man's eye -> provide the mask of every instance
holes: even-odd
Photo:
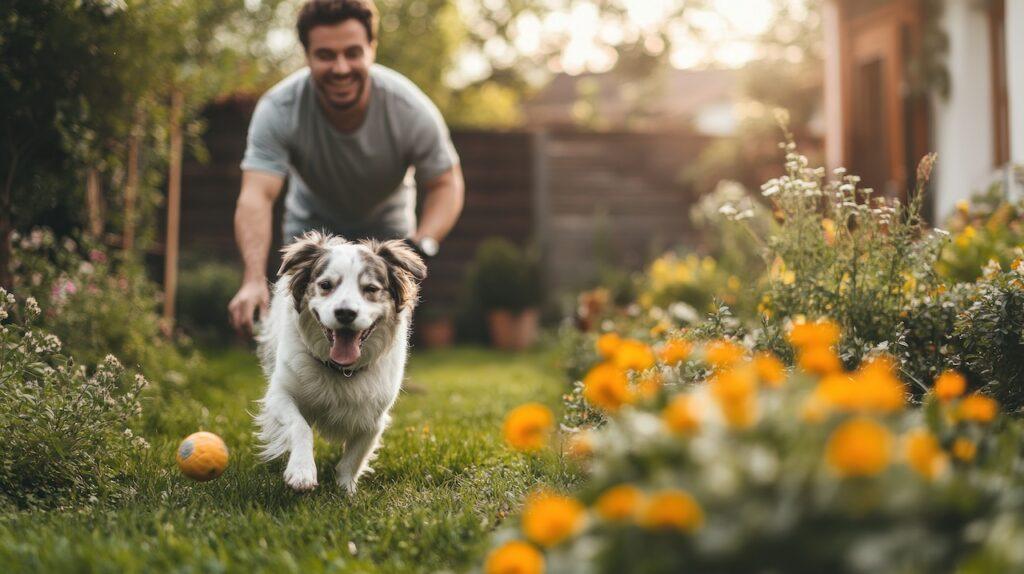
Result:
[[[322,280],[324,281],[319,282],[318,285],[321,289],[325,291],[329,291],[332,287],[331,282],[327,280]]]

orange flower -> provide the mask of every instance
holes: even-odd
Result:
[[[845,422],[834,431],[829,440],[826,449],[826,459],[830,466],[840,477],[872,476],[879,474],[889,465],[892,447],[892,437],[889,431],[877,422],[867,418],[857,418]]]
[[[598,515],[606,520],[616,522],[624,521],[634,516],[644,501],[644,495],[641,490],[632,485],[622,484],[606,490],[595,502],[595,509]]]
[[[631,339],[627,339],[621,341],[614,354],[612,362],[621,369],[628,370],[642,371],[652,367],[655,363],[654,353],[649,346],[639,341]]]
[[[755,372],[748,365],[740,368],[726,370],[715,376],[709,383],[712,396],[715,398],[725,418],[732,427],[741,429],[748,428],[753,425],[757,417],[756,384]]]
[[[532,495],[528,498],[523,511],[522,525],[525,535],[536,544],[547,547],[557,545],[576,533],[583,527],[585,509],[579,501],[569,497],[549,492],[540,492]]]
[[[888,357],[878,357],[868,362],[859,369],[855,376],[855,392],[861,409],[881,413],[891,413],[902,409],[905,405],[906,398],[903,384],[895,375],[895,366]]]
[[[766,352],[761,352],[756,355],[754,359],[754,366],[761,382],[771,388],[780,388],[785,379],[785,366],[773,355]]]
[[[662,385],[663,381],[661,374],[656,372],[651,371],[645,373],[638,378],[636,386],[639,396],[645,399],[650,399],[656,396]]]
[[[583,394],[585,398],[591,405],[609,412],[615,412],[625,404],[630,404],[636,399],[628,385],[628,377],[623,369],[608,363],[602,363],[593,368],[583,380],[584,385]]]
[[[976,457],[977,447],[975,443],[967,439],[960,437],[955,440],[952,446],[952,454],[958,459],[965,462],[970,462]]]
[[[946,454],[941,448],[936,438],[926,428],[918,428],[909,432],[905,439],[905,457],[908,465],[919,474],[930,480],[942,473],[948,466],[948,458]]]
[[[828,218],[822,218],[821,225],[823,229],[823,234],[826,244],[833,245],[835,241],[836,233],[836,226],[834,221]]]
[[[799,351],[798,362],[801,368],[810,373],[821,376],[838,372],[843,368],[839,358],[836,353],[826,346],[814,346],[804,348]]]
[[[704,519],[703,510],[690,494],[681,490],[669,489],[660,491],[650,496],[644,508],[639,521],[643,526],[652,529],[675,529],[687,532],[692,532],[700,528],[703,524]]]
[[[943,402],[947,402],[963,395],[966,389],[966,379],[960,374],[954,371],[946,371],[937,378],[934,385],[934,390],[937,397]]]
[[[705,360],[710,364],[717,367],[725,367],[730,366],[740,361],[743,357],[745,353],[743,348],[733,342],[726,340],[717,340],[708,344],[705,353]]]
[[[532,546],[522,541],[511,541],[492,551],[486,560],[485,569],[485,574],[543,574],[545,568],[544,559],[540,552]]]
[[[679,394],[674,397],[662,411],[662,419],[665,425],[670,431],[681,434],[691,434],[700,429],[700,417],[695,407],[695,402],[692,396],[685,394]]]
[[[528,403],[515,408],[506,417],[504,423],[504,436],[507,443],[514,449],[525,452],[533,452],[545,447],[554,428],[554,417],[551,411],[545,406],[538,403]]]
[[[790,343],[795,347],[802,349],[814,347],[830,347],[834,345],[838,342],[840,335],[840,330],[837,324],[830,321],[825,320],[812,323],[803,323],[794,325],[791,330],[789,336]]]
[[[998,412],[998,404],[993,398],[978,394],[973,394],[963,399],[959,404],[958,415],[961,420],[984,423],[988,423],[995,419]]]
[[[622,340],[617,333],[612,332],[601,335],[596,342],[596,348],[598,352],[604,359],[609,360],[613,358]]]
[[[659,357],[664,364],[672,366],[682,363],[688,358],[692,351],[692,343],[679,339],[674,339],[665,343],[662,347],[659,353]]]

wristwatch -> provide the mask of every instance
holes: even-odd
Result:
[[[411,238],[406,238],[405,242],[420,255],[424,258],[433,258],[439,251],[439,243],[432,237],[426,236],[418,240],[418,241]]]

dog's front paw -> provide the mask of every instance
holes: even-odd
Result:
[[[310,491],[317,487],[317,471],[314,463],[303,464],[295,464],[289,463],[284,473],[284,479],[287,485],[295,491],[302,492]]]
[[[357,490],[357,486],[358,478],[346,473],[339,473],[336,482],[343,492],[349,495],[354,495]]]

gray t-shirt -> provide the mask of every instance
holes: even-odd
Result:
[[[366,118],[358,129],[349,133],[339,131],[330,123],[319,104],[308,68],[297,71],[277,84],[260,98],[250,123],[242,170],[266,171],[288,177],[288,190],[285,201],[284,236],[287,241],[309,229],[324,229],[351,238],[364,237],[401,238],[413,233],[415,225],[415,184],[430,181],[449,170],[459,162],[442,116],[427,96],[405,77],[383,66],[373,65],[370,69],[370,96]]]

